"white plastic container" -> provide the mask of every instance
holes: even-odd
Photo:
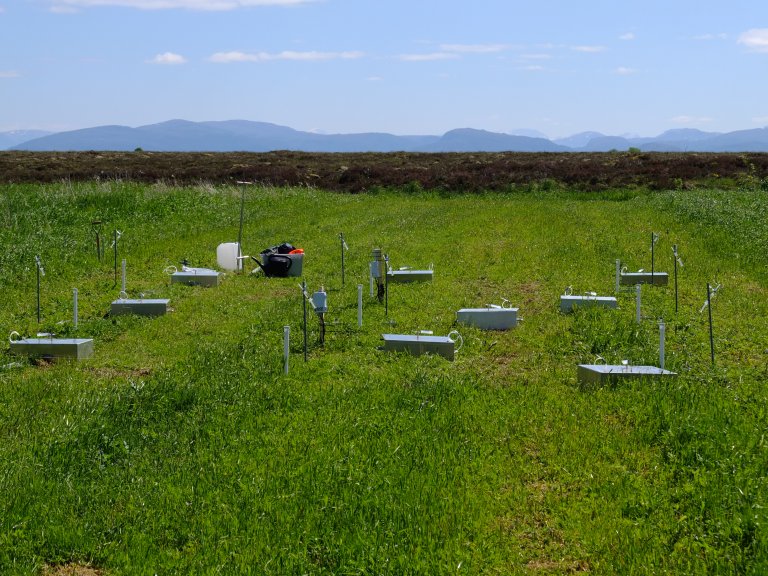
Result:
[[[217,262],[219,267],[226,271],[232,272],[242,270],[242,260],[239,258],[240,254],[240,248],[237,242],[221,243],[217,248]]]

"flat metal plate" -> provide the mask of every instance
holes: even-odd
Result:
[[[628,365],[583,364],[578,366],[577,372],[579,383],[583,385],[595,385],[616,384],[619,380],[634,379],[643,379],[669,377],[677,377],[676,373],[657,367],[640,365],[636,366]]]
[[[617,308],[617,298],[610,296],[571,295],[562,295],[560,298],[560,308],[561,312],[568,313],[573,311],[575,307],[599,306],[613,309]]]
[[[127,314],[132,314],[144,316],[158,316],[165,315],[168,307],[169,299],[119,299],[111,303],[110,314],[113,316]]]
[[[458,323],[487,330],[504,330],[515,327],[517,323],[518,308],[464,308],[457,311],[457,321]]]
[[[426,281],[430,283],[433,279],[433,270],[394,270],[387,273],[389,282],[399,283],[420,282]]]
[[[94,349],[93,339],[39,338],[27,338],[10,342],[10,352],[19,355],[23,355],[33,357],[66,357],[79,359],[92,357]]]
[[[620,284],[623,285],[650,284],[657,286],[664,286],[668,285],[668,274],[665,272],[655,272],[653,273],[644,271],[642,272],[628,272],[620,274]]]
[[[454,360],[455,348],[455,344],[451,339],[446,336],[420,335],[383,334],[384,343],[384,350],[391,351],[404,351],[417,356],[429,353],[442,356],[449,360]]]

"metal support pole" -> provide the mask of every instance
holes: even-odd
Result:
[[[619,294],[620,288],[620,281],[621,265],[621,261],[620,259],[616,259],[615,264],[616,262],[615,281],[615,293]]]
[[[40,263],[38,258],[37,260],[37,301],[37,321],[39,325],[41,322],[41,315],[40,294],[40,275],[41,277],[40,268]]]
[[[289,374],[289,364],[290,342],[290,326],[284,326],[284,374]]]
[[[713,367],[715,364],[715,353],[713,335],[712,306],[711,308],[711,287],[709,283],[707,283],[707,302],[709,325],[709,333],[711,356],[711,360]]]
[[[641,285],[636,283],[636,321],[639,325],[641,322]]]
[[[344,236],[343,232],[339,234],[340,241],[341,247],[340,245],[341,255],[341,264],[342,286],[346,285],[345,284],[345,253],[344,255],[346,245],[344,240]]]
[[[117,278],[118,256],[118,232],[116,229],[114,232],[113,248],[114,246],[114,286],[117,286]]]
[[[243,185],[241,196],[240,215],[239,225],[238,240],[238,252],[239,252],[238,256],[241,256],[241,246],[244,215],[245,189],[245,186]]]
[[[660,344],[659,348],[660,362],[660,368],[663,369],[665,368],[665,324],[663,320],[659,324],[659,330]]]
[[[307,347],[307,310],[306,287],[306,281],[302,281],[302,290],[303,312],[303,338],[304,336],[303,345],[304,361],[307,362],[307,356],[308,352]]]
[[[654,275],[655,253],[655,245],[656,237],[655,233],[652,232],[651,243],[652,257],[651,276],[652,280],[651,283],[653,286],[654,282]]]
[[[384,255],[385,265],[384,273],[385,277],[385,317],[388,317],[388,298],[389,268],[389,260],[388,255]]]
[[[78,289],[74,287],[73,292],[73,320],[74,328],[77,329],[78,327]]]
[[[674,272],[674,277],[675,299],[675,313],[678,314],[678,266],[677,245],[674,245],[673,248]]]
[[[363,315],[363,285],[359,283],[358,288],[358,296],[357,294],[358,300],[358,327],[362,327]]]
[[[126,285],[127,287],[126,278],[126,259],[122,259],[122,273],[121,290],[122,292],[126,292]]]

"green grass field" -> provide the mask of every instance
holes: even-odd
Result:
[[[768,412],[765,389],[768,361],[768,192],[747,190],[643,191],[619,190],[598,194],[532,187],[509,194],[448,195],[415,190],[343,195],[311,189],[246,188],[243,245],[247,254],[287,240],[305,249],[304,276],[310,290],[325,286],[330,306],[325,344],[320,347],[318,321],[310,315],[308,362],[302,358],[302,300],[297,279],[228,274],[216,289],[171,285],[164,269],[187,258],[193,266],[215,267],[216,245],[237,239],[241,189],[231,187],[143,185],[121,182],[0,186],[0,334],[47,332],[95,339],[95,356],[83,361],[27,362],[0,350],[0,574],[41,574],[46,566],[95,567],[102,574],[698,574],[765,574],[768,570]],[[521,310],[522,324],[507,332],[487,332],[459,326],[465,343],[454,362],[431,356],[415,357],[378,351],[384,332],[448,334],[458,309],[500,302],[504,297]],[[642,288],[643,322],[636,324],[634,294],[620,293],[618,310],[587,309],[563,316],[557,307],[564,288],[613,295],[616,258],[633,270],[651,267],[650,233],[656,232],[655,270],[673,273],[672,245],[680,251],[678,313],[672,287]],[[614,387],[582,389],[576,381],[576,366],[603,357],[608,363],[659,364],[658,324],[666,321],[666,367],[680,374],[674,381],[624,382]],[[114,229],[120,230],[119,259],[126,258],[128,294],[170,298],[173,311],[160,319],[105,316],[117,295],[110,244]],[[434,267],[434,283],[390,286],[388,311],[368,293],[368,262],[372,247],[383,247],[395,266]],[[700,312],[708,283],[723,284],[713,302],[715,364],[711,362],[707,311]],[[35,255],[40,255],[47,273],[41,280],[41,323],[37,325]],[[285,324],[292,332],[290,374],[283,375],[282,341]],[[98,262],[92,220],[103,220],[104,259]],[[341,285],[339,232],[347,238],[345,286]],[[357,328],[357,284],[364,285],[364,324]],[[72,288],[79,290],[79,326],[72,322]]]

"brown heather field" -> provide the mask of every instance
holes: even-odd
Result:
[[[703,186],[726,188],[766,183],[768,176],[768,153],[648,153],[634,152],[572,153],[313,153],[282,151],[266,153],[100,152],[32,152],[2,151],[0,155],[0,183],[58,182],[63,180],[84,181],[100,179],[177,184],[209,183],[222,184],[246,181],[275,186],[305,186],[352,193],[381,188],[412,187],[450,192],[501,191],[542,184],[566,186],[573,189],[597,191],[616,187],[646,187],[652,189],[664,189]]]

